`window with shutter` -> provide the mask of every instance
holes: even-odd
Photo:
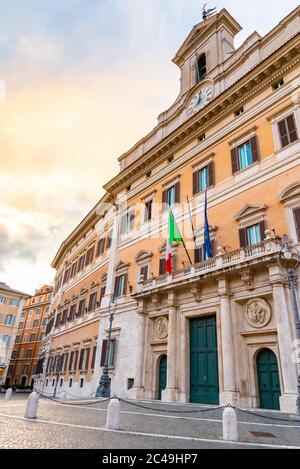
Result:
[[[281,142],[281,146],[284,147],[298,140],[298,136],[295,119],[294,114],[292,114],[278,122],[278,128]]]
[[[85,350],[83,349],[82,348],[80,352],[79,365],[79,370],[82,370],[83,368],[83,361]]]
[[[233,174],[237,173],[240,169],[239,163],[238,152],[237,148],[233,148],[231,151],[232,168],[232,172]]]
[[[148,279],[148,265],[146,266],[141,267],[140,272],[140,279],[144,279],[142,280],[145,281]]]
[[[159,275],[165,275],[166,273],[166,261],[164,256],[161,260],[160,258],[159,267]]]
[[[250,139],[250,143],[252,155],[253,162],[255,162],[259,161],[259,154],[258,139],[256,135]]]
[[[247,246],[247,232],[246,228],[243,228],[239,230],[240,243],[240,247],[243,248]]]
[[[69,353],[67,353],[65,355],[64,366],[64,370],[66,373],[68,365]]]
[[[107,350],[108,341],[105,338],[102,343],[101,359],[100,364],[101,367],[105,366]]]
[[[152,218],[152,212],[153,204],[153,200],[151,199],[145,203],[145,214],[144,221],[146,222],[151,220]]]
[[[297,241],[300,241],[300,207],[294,210],[294,215],[295,225],[297,236]]]
[[[96,257],[98,257],[104,253],[105,243],[105,239],[103,238],[104,239],[100,239],[97,244]]]
[[[77,369],[78,363],[79,351],[77,351],[79,350],[75,351],[74,357],[73,370],[76,371]]]
[[[128,277],[127,274],[126,274],[116,277],[115,282],[115,298],[116,298],[127,295],[126,294],[127,286],[127,281]]]
[[[100,294],[100,303],[102,299],[105,295],[106,290],[106,286],[102,286],[104,287],[101,287]]]
[[[92,358],[91,365],[91,369],[94,369],[95,367],[95,362],[96,356],[97,346],[94,346],[93,349]]]
[[[89,364],[90,350],[88,347],[85,352],[85,358],[84,369],[87,370],[89,369]]]

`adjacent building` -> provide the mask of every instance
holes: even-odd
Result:
[[[173,58],[181,73],[179,94],[174,104],[159,116],[157,127],[119,159],[121,172],[105,185],[105,195],[59,248],[52,265],[56,270],[55,286],[45,338],[42,345],[44,364],[39,384],[47,393],[64,392],[75,395],[95,394],[108,351],[109,370],[113,393],[127,398],[160,399],[171,402],[191,402],[215,404],[232,404],[248,407],[274,408],[292,412],[296,410],[297,366],[293,359],[295,327],[285,275],[278,263],[279,237],[285,233],[300,247],[300,7],[292,12],[263,38],[255,31],[236,49],[233,41],[242,28],[226,9],[195,26]],[[173,275],[165,274],[166,237],[170,207],[186,242],[191,264],[182,243],[173,246]],[[209,228],[212,245],[212,258],[207,259],[203,249],[205,194],[207,190]],[[111,343],[108,344],[109,318],[113,311]]]
[[[46,329],[52,296],[53,287],[48,285],[44,285],[36,291],[34,295],[26,299],[20,316],[16,322],[17,329],[6,379],[7,384],[16,385],[33,386],[37,372],[37,366],[39,358],[39,348]]]
[[[2,282],[0,282],[0,384],[9,383],[8,374],[8,370],[18,325],[22,312],[23,305],[25,300],[29,295],[14,289]]]

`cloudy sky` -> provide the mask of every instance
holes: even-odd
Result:
[[[171,105],[179,91],[179,73],[171,59],[193,26],[200,21],[202,2],[196,0],[0,0],[0,79],[0,148],[0,280],[29,293],[42,284],[53,280],[54,271],[49,267],[59,245],[102,195],[102,185],[118,172],[117,157],[129,148],[155,126],[157,115]],[[298,0],[254,0],[250,1],[216,0],[209,3],[209,7],[227,8],[245,29],[236,38],[237,47],[254,29],[263,35],[271,29],[298,4]],[[3,81],[6,89],[6,100],[3,95]]]

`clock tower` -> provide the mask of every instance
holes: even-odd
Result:
[[[234,36],[243,29],[230,14],[224,8],[220,12],[201,22],[196,25],[186,39],[174,57],[173,62],[181,69],[181,80],[180,93],[178,100],[182,99],[187,100],[186,107],[187,114],[190,116],[201,109],[218,94],[225,90],[221,79],[225,64],[230,58],[235,51],[234,42]]]

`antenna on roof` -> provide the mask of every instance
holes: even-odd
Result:
[[[216,7],[211,9],[206,9],[207,5],[207,4],[206,2],[203,6],[202,11],[202,15],[203,21],[204,21],[212,16],[216,13]]]

